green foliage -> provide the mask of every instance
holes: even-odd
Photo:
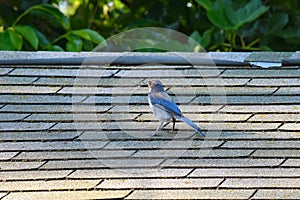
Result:
[[[3,24],[4,30],[0,34],[0,40],[3,45],[0,46],[0,50],[39,50],[62,51],[66,50],[69,51],[75,51],[90,50],[105,39],[95,31],[85,28],[87,29],[72,30],[69,18],[65,15],[56,7],[50,4],[42,4],[34,5],[28,4],[31,5],[18,15],[12,20],[10,24]],[[28,24],[26,25],[20,25],[22,24]],[[1,21],[6,21],[2,19]],[[13,19],[13,17],[9,18]]]
[[[245,0],[217,0],[213,1],[203,0],[195,0],[206,12],[206,17],[210,22],[214,31],[207,37],[211,37],[212,44],[209,46],[209,50],[231,51],[237,50],[241,51],[262,50],[290,50],[290,51],[299,49],[300,45],[300,35],[296,36],[297,30],[299,30],[300,24],[296,24],[291,20],[299,19],[299,14],[300,4],[296,0],[276,1],[271,1],[266,5],[260,0],[247,1]],[[291,41],[294,41],[297,40],[297,45],[291,45]],[[292,35],[288,35],[287,33],[293,33]],[[293,36],[295,40],[290,40]],[[192,34],[190,35],[193,37],[196,35]]]
[[[19,22],[19,20],[29,13],[36,16],[36,17],[45,18],[49,19],[55,23],[57,23],[62,26],[65,30],[69,30],[70,28],[70,23],[68,18],[55,7],[51,5],[45,4],[41,4],[43,5],[32,6],[21,15],[20,15],[14,23],[15,24]]]
[[[300,46],[300,1],[296,0],[182,0],[153,0],[149,1],[131,0],[25,0],[0,0],[0,50],[40,50],[71,51],[89,51],[108,37],[130,29],[142,27],[161,27],[173,29],[188,35],[210,51],[251,51],[255,50],[290,51],[299,50]],[[65,2],[69,2],[63,14],[57,7]],[[142,43],[154,41],[137,41],[137,44]],[[150,51],[148,48],[142,51]]]
[[[7,50],[15,50],[15,47],[12,41],[9,33],[11,31],[7,31],[5,32],[0,32],[0,37],[1,45],[0,49]]]
[[[212,2],[205,0],[196,0],[206,11],[206,15],[209,20],[215,27],[219,29],[224,30],[225,37],[229,43],[224,46],[230,46],[230,50],[234,49],[238,49],[236,42],[237,35],[237,31],[244,25],[253,21],[259,18],[263,14],[268,11],[269,7],[264,6],[260,0],[246,1],[242,1],[216,0],[214,4]],[[247,50],[247,46],[243,45],[242,48]]]
[[[260,0],[253,0],[246,4],[242,7],[238,7],[235,11],[234,7],[236,7],[232,1],[217,0],[215,5],[216,9],[212,8],[208,10],[207,11],[207,16],[210,21],[216,26],[222,29],[227,30],[236,30],[246,23],[250,22],[256,19],[268,10],[268,7],[264,6],[261,2]]]
[[[31,27],[26,25],[18,25],[14,26],[16,32],[20,34],[21,35],[21,39],[24,38],[36,51],[38,48],[38,44],[39,42],[38,37],[35,31],[36,30]]]
[[[80,29],[82,30],[78,30],[72,31],[73,34],[78,36],[86,40],[91,41],[97,44],[102,42],[106,40],[105,39],[97,33],[97,32],[90,29]]]

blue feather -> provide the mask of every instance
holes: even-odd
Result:
[[[173,114],[179,116],[183,115],[182,114],[179,108],[174,102],[161,98],[154,98],[154,97],[150,95],[150,100],[151,104],[155,106],[155,105],[159,105],[163,106],[164,109],[165,107],[165,111]]]

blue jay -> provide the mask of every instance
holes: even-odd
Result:
[[[177,119],[184,122],[192,128],[199,134],[202,136],[206,136],[205,135],[198,126],[189,119],[183,116],[182,112],[181,111],[177,105],[172,101],[169,95],[165,92],[161,81],[157,80],[151,80],[153,81],[148,81],[147,84],[148,85],[150,89],[148,95],[148,101],[153,113],[158,120],[159,120],[160,124],[157,129],[156,128],[155,135],[156,135],[158,131],[162,128],[165,122],[169,122],[172,120],[173,124],[172,131],[174,131],[175,124]]]

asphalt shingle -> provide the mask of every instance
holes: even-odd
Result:
[[[109,66],[105,65],[0,65],[0,199],[105,199],[109,198],[122,199],[269,199],[299,199],[299,177],[300,153],[299,116],[300,112],[299,83],[300,72],[298,67],[259,68],[252,66],[217,66],[160,65],[153,64],[136,66],[128,65]],[[180,107],[184,115],[194,121],[208,136],[201,137],[183,123],[178,121],[173,133],[170,124],[155,137],[154,132],[159,123],[153,116],[147,100],[148,88],[144,82],[153,78],[162,80],[166,90]],[[100,58],[110,56],[127,56],[122,53],[113,53],[0,52],[6,58],[46,58],[75,57],[96,55]],[[263,61],[267,59],[280,59],[292,55],[291,53],[216,53],[209,53],[213,58],[237,61]],[[136,56],[147,56],[147,53],[129,53]],[[167,55],[159,52],[156,56]],[[197,58],[199,53],[190,55]]]

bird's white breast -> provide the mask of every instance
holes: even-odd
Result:
[[[154,105],[149,104],[151,105],[150,106],[152,110],[152,111],[157,119],[161,122],[167,122],[171,120],[172,116],[167,112],[161,108],[160,108],[159,104],[158,106]]]

